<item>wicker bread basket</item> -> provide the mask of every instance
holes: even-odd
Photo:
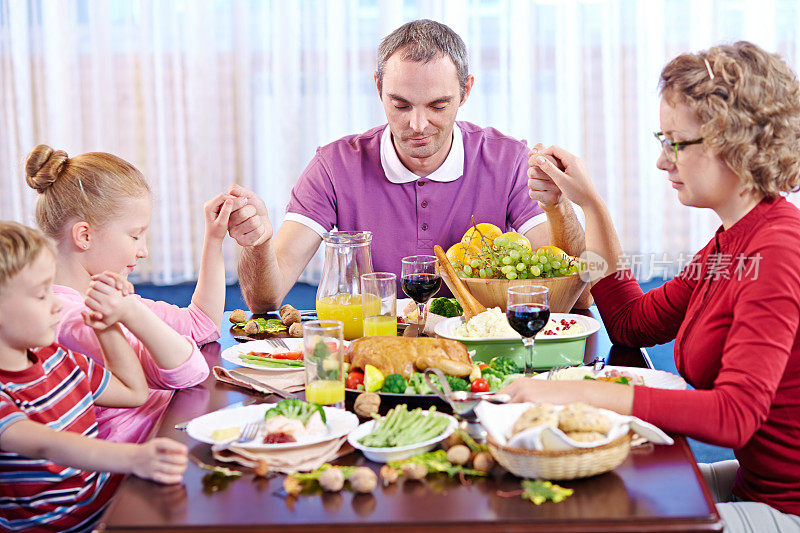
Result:
[[[487,439],[489,450],[499,464],[515,475],[528,478],[539,478],[551,480],[567,480],[588,477],[609,471],[620,465],[628,455],[631,445],[631,432],[607,444],[592,448],[579,448],[562,451],[544,451],[510,447],[498,444],[489,437]]]

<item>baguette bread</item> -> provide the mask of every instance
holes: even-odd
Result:
[[[409,378],[413,372],[423,371],[429,368],[437,368],[451,376],[468,377],[473,367],[465,345],[455,340],[420,337],[364,337],[353,342],[348,353],[348,357],[351,367],[362,369],[368,364],[376,367],[385,376],[397,373]]]

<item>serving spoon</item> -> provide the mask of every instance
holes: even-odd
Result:
[[[465,322],[467,322],[473,317],[483,312],[487,311],[487,308],[474,297],[458,276],[441,246],[435,244],[434,252],[439,261],[439,265],[447,276],[446,283],[463,309]]]

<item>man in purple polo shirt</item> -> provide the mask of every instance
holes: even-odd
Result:
[[[458,241],[471,224],[473,214],[477,222],[491,222],[505,231],[512,229],[525,235],[534,246],[552,243],[576,256],[583,251],[584,235],[570,204],[546,177],[530,175],[539,186],[528,192],[528,146],[495,130],[455,121],[458,108],[465,103],[475,80],[468,72],[466,47],[460,37],[447,26],[430,20],[416,20],[397,29],[381,42],[375,81],[389,123],[358,135],[348,136],[319,148],[292,191],[285,219],[275,237],[263,201],[250,191],[234,185],[231,192],[248,198],[248,204],[231,215],[230,234],[244,247],[238,270],[244,298],[253,312],[276,310],[318,248],[324,233],[333,229],[373,231],[372,254],[374,270],[400,273],[402,256],[432,253],[435,243],[446,248]]]

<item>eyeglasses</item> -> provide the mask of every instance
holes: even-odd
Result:
[[[678,151],[686,146],[702,143],[704,138],[702,138],[686,141],[672,141],[665,138],[663,131],[654,132],[655,137],[661,146],[665,155],[670,162],[676,163],[678,160]]]

